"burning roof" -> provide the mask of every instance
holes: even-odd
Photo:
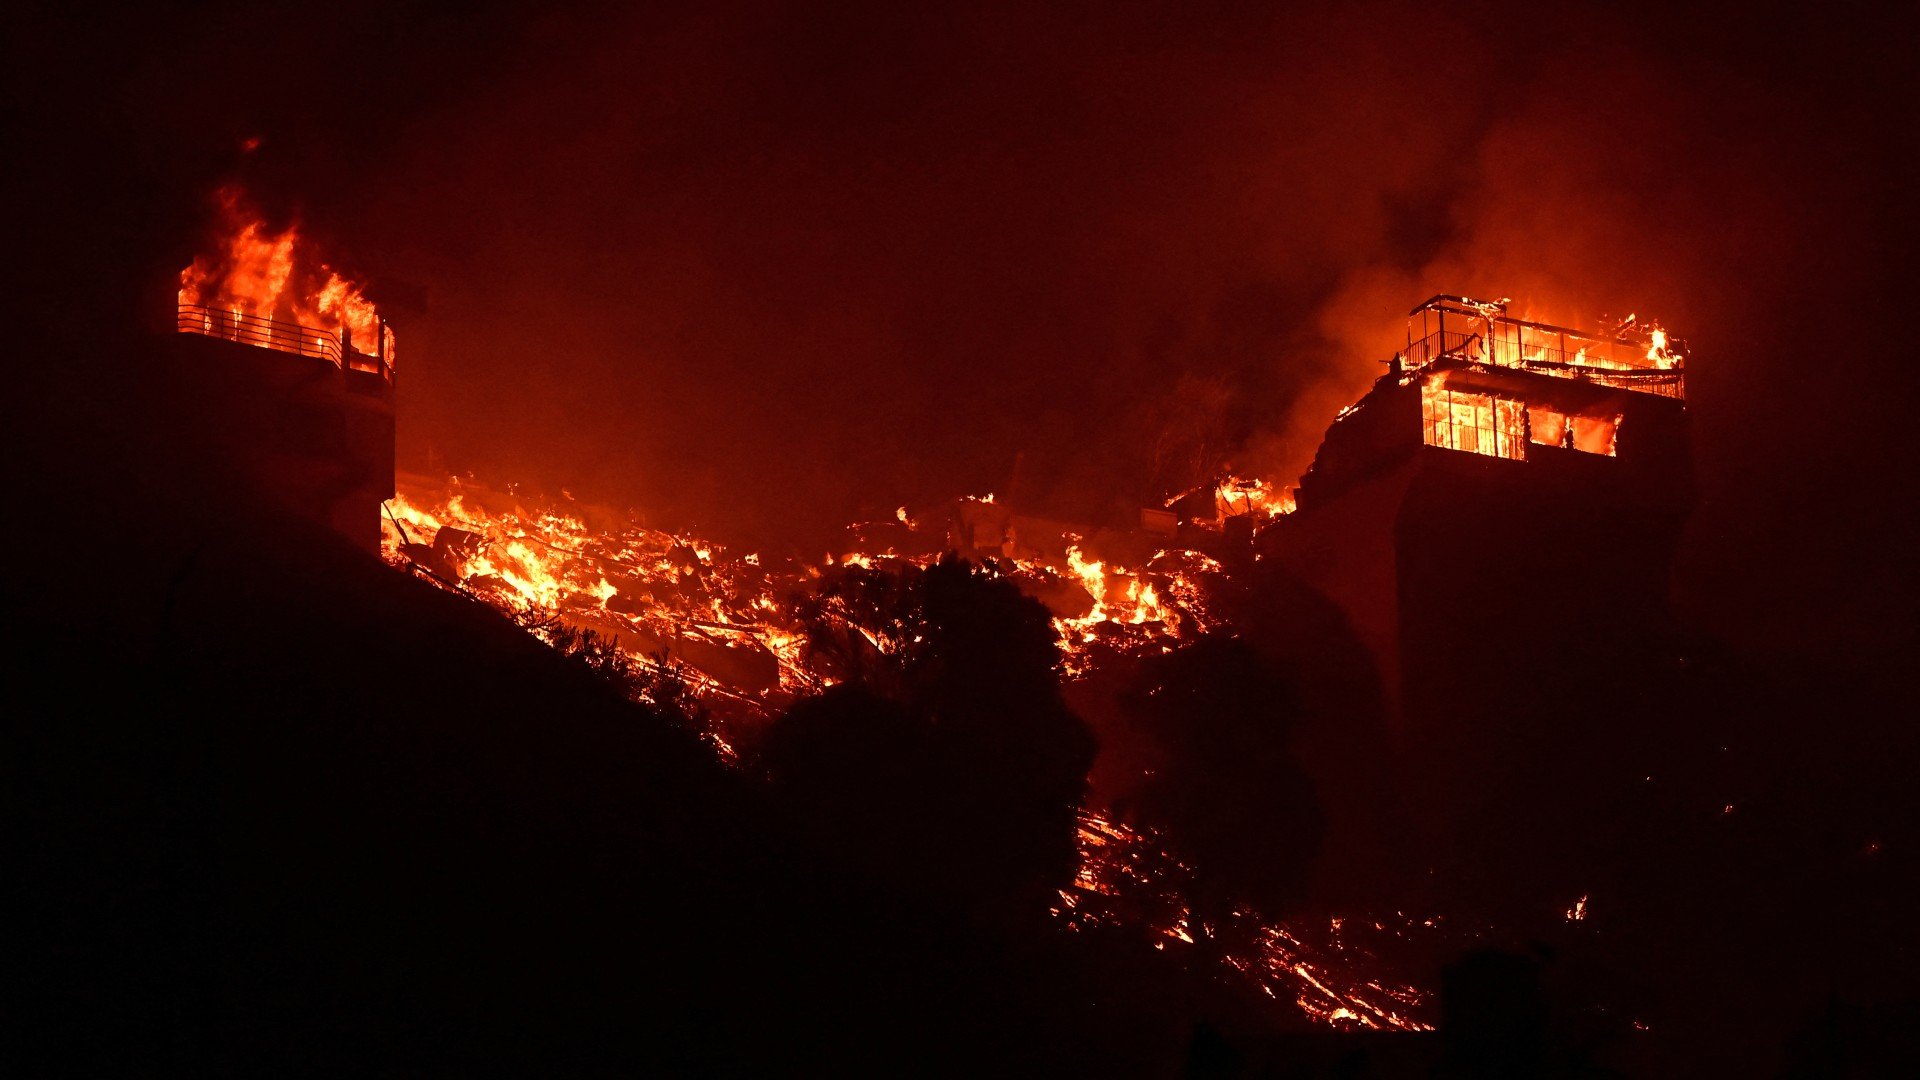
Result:
[[[395,335],[362,288],[316,257],[310,244],[303,244],[297,223],[275,229],[234,185],[217,191],[220,241],[180,272],[177,329],[327,360],[337,366],[377,373],[391,381],[395,356]]]
[[[1423,447],[1518,462],[1560,460],[1563,450],[1583,459],[1616,458],[1641,480],[1666,472],[1683,456],[1685,342],[1631,314],[1598,330],[1584,330],[1510,316],[1507,303],[1440,294],[1409,312],[1405,349],[1389,360],[1387,372],[1364,397],[1337,415],[1298,490],[1304,505],[1314,505],[1363,482]]]
[[[1683,366],[1687,348],[1683,340],[1672,338],[1657,322],[1642,324],[1633,313],[1600,330],[1583,330],[1511,317],[1506,299],[1488,301],[1438,294],[1414,308],[1408,315],[1407,342],[1399,367],[1417,369],[1442,361],[1506,368],[1594,382],[1603,385],[1678,398],[1684,397]]]

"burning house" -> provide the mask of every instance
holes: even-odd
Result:
[[[1690,503],[1682,346],[1658,330],[1625,325],[1600,334],[1512,318],[1504,303],[1438,295],[1410,312],[1406,350],[1363,398],[1336,418],[1295,494],[1298,509],[1261,534],[1260,551],[1332,598],[1374,657],[1398,721],[1414,728],[1513,683],[1540,650],[1608,651],[1640,636],[1665,613],[1668,563]]]
[[[383,502],[394,495],[394,333],[359,287],[302,251],[296,229],[271,230],[231,189],[221,192],[221,206],[229,220],[221,244],[181,272],[172,345],[174,374],[219,422],[211,436],[226,446],[226,459],[239,463],[246,481],[292,513],[330,528],[372,553],[379,551]]]
[[[1334,420],[1296,493],[1298,509],[1259,534],[1259,558],[1328,600],[1379,675],[1387,745],[1400,762],[1407,812],[1423,823],[1483,789],[1497,760],[1509,760],[1519,737],[1547,747],[1607,671],[1666,640],[1669,564],[1691,503],[1682,343],[1630,318],[1597,332],[1514,318],[1505,303],[1437,295],[1410,312],[1406,346],[1368,393]]]

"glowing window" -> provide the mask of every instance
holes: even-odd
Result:
[[[1620,415],[1604,416],[1571,415],[1543,406],[1528,406],[1528,440],[1536,444],[1566,448],[1604,456],[1616,456],[1616,434],[1621,419]]]
[[[1620,416],[1602,417],[1575,416],[1570,418],[1571,444],[1575,450],[1607,456],[1616,456],[1616,437]]]
[[[1526,427],[1524,406],[1521,402],[1486,394],[1452,391],[1427,383],[1422,386],[1423,440],[1427,445],[1517,460],[1525,458]]]
[[[1537,444],[1560,447],[1565,446],[1568,432],[1568,418],[1565,413],[1539,406],[1530,406],[1528,410],[1529,427],[1528,431],[1530,441]]]

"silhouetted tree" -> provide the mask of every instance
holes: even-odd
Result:
[[[1162,764],[1128,807],[1141,822],[1163,831],[1170,850],[1194,872],[1189,894],[1196,934],[1219,940],[1236,932],[1235,908],[1246,905],[1272,916],[1302,899],[1310,866],[1325,827],[1310,781],[1289,748],[1289,737],[1300,710],[1287,683],[1242,640],[1210,634],[1169,654],[1148,660],[1124,702],[1130,714],[1147,729],[1164,754]]]
[[[951,556],[923,570],[849,568],[828,581],[804,609],[811,667],[847,685],[795,707],[770,730],[761,760],[778,796],[809,828],[858,837],[869,849],[846,854],[872,871],[888,866],[902,880],[931,882],[972,908],[1037,908],[1070,879],[1075,865],[1075,816],[1095,750],[1091,734],[1060,697],[1055,631],[1045,608],[995,571]]]
[[[896,888],[910,882],[916,887],[938,874],[943,845],[929,842],[938,822],[929,785],[937,762],[932,727],[925,717],[860,685],[844,684],[798,702],[771,727],[759,751],[760,764],[790,819],[811,844],[874,885]]]

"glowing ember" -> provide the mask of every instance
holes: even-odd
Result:
[[[1258,914],[1242,908],[1234,917],[1253,924],[1250,953],[1228,952],[1223,962],[1268,997],[1293,1001],[1309,1018],[1335,1026],[1414,1031],[1433,1030],[1433,997],[1411,985],[1381,978],[1382,959],[1361,939],[1370,935],[1382,943],[1403,943],[1414,935],[1438,932],[1437,920],[1414,921],[1397,914],[1389,919],[1359,920],[1336,918],[1260,924]],[[1080,825],[1081,866],[1072,889],[1062,891],[1057,913],[1073,930],[1108,923],[1148,927],[1159,939],[1159,949],[1182,949],[1195,945],[1189,907],[1180,894],[1189,870],[1167,855],[1151,833],[1130,828],[1093,813],[1084,813]]]
[[[388,509],[385,550],[390,561],[429,570],[436,579],[514,612],[544,609],[594,632],[617,636],[623,649],[643,659],[665,651],[700,672],[704,689],[765,711],[782,707],[790,695],[826,684],[800,661],[801,628],[792,601],[813,589],[821,574],[834,567],[928,566],[934,556],[861,551],[827,554],[818,565],[770,564],[756,553],[733,555],[722,545],[634,525],[611,531],[592,530],[577,515],[554,509],[529,510],[518,497],[455,485],[440,491],[404,484]],[[1207,626],[1202,578],[1220,571],[1219,563],[1199,553],[1162,551],[1140,572],[1087,558],[1076,543],[1057,561],[1038,554],[1002,560],[1015,582],[1038,590],[1060,580],[1079,583],[1091,605],[1056,618],[1069,677],[1089,671],[1094,651],[1126,653],[1163,648],[1161,642]]]

